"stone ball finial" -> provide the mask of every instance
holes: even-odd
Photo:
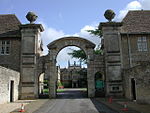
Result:
[[[104,15],[106,19],[110,22],[112,21],[112,20],[115,16],[115,14],[113,10],[109,9],[105,11]]]
[[[38,16],[33,12],[28,12],[26,16],[27,20],[31,22],[29,23],[33,23],[35,20],[36,22],[36,20]]]

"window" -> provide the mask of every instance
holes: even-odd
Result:
[[[139,37],[137,41],[138,51],[147,51],[147,42],[146,37]]]
[[[3,40],[1,41],[0,42],[0,55],[6,55],[10,54],[10,41],[8,40]]]

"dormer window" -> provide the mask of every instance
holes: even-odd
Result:
[[[147,46],[147,41],[146,37],[139,37],[137,41],[138,52],[139,51],[148,51]]]
[[[1,40],[0,43],[0,55],[9,55],[10,53],[10,40]]]

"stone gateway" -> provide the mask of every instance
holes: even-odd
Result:
[[[101,49],[103,52],[103,54],[99,55],[94,54],[95,43],[94,44],[85,38],[79,37],[70,36],[61,38],[50,43],[47,46],[49,50],[48,54],[44,56],[42,54],[43,49],[42,44],[40,37],[41,34],[44,30],[41,24],[33,24],[37,17],[34,13],[28,15],[27,17],[29,18],[30,24],[23,24],[19,21],[15,15],[0,15],[0,62],[1,78],[3,79],[7,76],[8,83],[5,81],[0,81],[0,82],[4,82],[5,86],[1,84],[0,88],[4,88],[8,85],[15,87],[19,91],[13,90],[11,95],[5,95],[7,92],[3,91],[2,93],[0,90],[0,95],[4,94],[6,99],[2,101],[7,103],[6,98],[11,98],[11,101],[15,100],[19,97],[21,99],[32,99],[39,98],[39,95],[41,92],[39,84],[41,84],[39,80],[41,74],[46,76],[48,80],[49,87],[49,98],[56,98],[56,90],[58,71],[56,65],[56,58],[59,52],[64,48],[68,46],[76,46],[82,49],[85,53],[87,57],[87,89],[88,97],[93,97],[101,95],[108,97],[112,96],[115,97],[121,97],[128,98],[132,100],[137,100],[137,102],[146,103],[150,103],[150,86],[150,75],[149,77],[150,69],[150,30],[150,11],[141,10],[139,11],[129,11],[125,18],[120,22],[113,22],[112,20],[115,14],[115,13],[111,11],[107,12],[107,15],[109,22],[101,22],[98,28],[102,32]],[[109,17],[110,13],[113,16]],[[6,71],[7,68],[10,71]],[[103,92],[99,91],[102,90]]]

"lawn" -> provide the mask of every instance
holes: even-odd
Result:
[[[57,92],[63,92],[67,90],[67,88],[63,88],[65,89],[57,89]],[[43,89],[44,94],[45,93],[49,93],[49,89]],[[86,91],[87,91],[87,88],[79,88],[79,90]]]
[[[66,90],[64,89],[57,89],[57,92],[64,92]]]

